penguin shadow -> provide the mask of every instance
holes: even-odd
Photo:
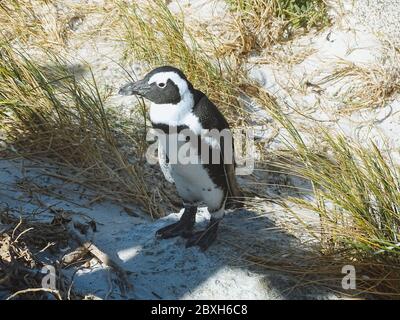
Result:
[[[297,238],[278,225],[276,221],[286,220],[294,224],[298,221],[272,201],[267,200],[281,197],[292,196],[302,197],[305,191],[311,191],[311,186],[308,181],[298,178],[269,166],[257,168],[251,176],[246,176],[239,179],[241,185],[244,189],[265,197],[257,206],[257,210],[242,209],[228,210],[220,226],[217,239],[205,253],[197,247],[185,248],[186,240],[180,237],[169,239],[158,239],[154,236],[157,230],[178,220],[181,214],[171,214],[154,222],[140,226],[137,236],[130,239],[131,243],[141,248],[134,257],[124,263],[137,274],[134,280],[136,299],[319,299],[332,298],[332,293],[326,287],[314,285],[306,285],[306,281],[318,277],[301,271],[306,270],[302,264],[307,257],[313,258],[313,252]],[[196,216],[196,230],[206,227],[209,217],[207,210],[200,208]]]
[[[262,290],[264,290],[266,299],[319,299],[329,295],[326,288],[314,285],[310,286],[308,280],[312,279],[314,275],[307,275],[300,271],[305,267],[304,261],[315,256],[314,252],[297,238],[276,222],[282,214],[286,220],[290,220],[280,207],[274,205],[266,205],[264,213],[260,214],[250,210],[239,210],[228,213],[221,227],[218,246],[225,246],[231,258],[227,263],[230,267],[244,268],[249,272],[258,276]],[[294,219],[291,223],[297,223]]]
[[[204,252],[200,251],[198,247],[185,248],[186,240],[180,237],[169,239],[156,239],[154,235],[158,229],[178,220],[181,214],[173,214],[157,221],[143,226],[140,232],[142,239],[135,235],[137,241],[134,245],[140,247],[136,255],[124,263],[130,270],[134,270],[136,276],[132,280],[135,288],[134,293],[134,299],[323,299],[328,297],[329,293],[326,288],[315,286],[304,286],[304,275],[291,275],[283,269],[296,267],[300,269],[300,265],[296,265],[298,259],[304,262],[304,257],[310,256],[310,252],[302,246],[299,240],[276,225],[272,217],[275,213],[266,211],[263,215],[247,210],[240,209],[228,212],[220,226],[217,240]],[[209,217],[206,210],[200,210],[197,217],[196,229],[204,228]],[[147,238],[142,238],[145,233]]]

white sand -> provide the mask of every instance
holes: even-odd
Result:
[[[125,270],[135,272],[128,277],[134,288],[123,298],[116,284],[109,299],[129,298],[138,299],[294,299],[302,298],[317,299],[336,299],[335,295],[317,287],[291,288],[296,284],[296,280],[284,274],[249,266],[239,256],[245,251],[239,250],[235,246],[241,246],[248,253],[270,252],[269,258],[274,257],[278,259],[290,249],[293,255],[302,255],[304,248],[296,238],[287,234],[282,228],[276,228],[274,220],[283,213],[279,208],[271,204],[266,204],[266,209],[269,213],[268,217],[255,217],[253,213],[244,211],[236,212],[227,216],[222,225],[218,241],[204,254],[196,248],[186,249],[184,239],[157,240],[154,235],[156,230],[178,219],[180,215],[175,213],[155,222],[126,214],[123,207],[107,202],[103,202],[87,205],[96,195],[74,184],[70,184],[66,188],[61,180],[45,178],[36,165],[28,161],[14,161],[0,160],[0,177],[3,186],[0,192],[1,204],[6,204],[12,213],[33,219],[32,213],[41,212],[33,218],[39,221],[51,221],[54,215],[45,209],[49,207],[73,211],[92,219],[96,222],[98,230],[95,234],[94,243],[122,266]],[[93,260],[90,268],[84,268],[78,272],[74,282],[74,289],[81,294],[91,294],[101,298],[105,297],[109,291],[108,270]],[[36,186],[64,186],[52,190],[56,195],[59,191],[64,200],[49,196],[25,192],[16,185],[22,180],[34,182]],[[45,251],[44,259],[50,266],[62,258],[62,252],[55,256]],[[197,217],[197,228],[204,227],[209,215],[202,210]],[[75,267],[62,272],[71,277]],[[131,208],[138,214],[139,208]],[[0,297],[9,294],[0,292]],[[70,243],[74,249],[76,244]],[[116,280],[114,274],[111,279]]]

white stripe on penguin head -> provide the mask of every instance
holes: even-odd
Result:
[[[158,84],[162,83],[166,84],[169,79],[174,82],[174,83],[178,88],[178,89],[181,96],[182,98],[188,90],[188,86],[187,81],[181,78],[177,73],[171,71],[169,72],[163,72],[157,73],[150,78],[148,82],[148,84],[154,83],[154,82]]]
[[[150,110],[150,118],[153,123],[165,124],[171,126],[182,125],[186,125],[195,132],[198,132],[202,129],[198,118],[191,112],[194,105],[194,98],[189,89],[188,82],[175,72],[171,71],[169,72],[161,72],[154,75],[149,79],[148,84],[156,82],[157,84],[162,83],[166,83],[170,78],[178,88],[181,98],[180,102],[176,104],[161,104],[151,103]]]

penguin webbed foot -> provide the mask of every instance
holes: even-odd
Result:
[[[193,233],[191,237],[188,240],[186,244],[186,248],[194,246],[198,246],[201,250],[202,251],[206,251],[212,243],[216,240],[217,236],[218,224],[219,226],[220,219],[216,220],[217,219],[211,219],[206,229]]]
[[[190,208],[185,210],[181,218],[178,222],[166,226],[160,229],[156,233],[156,237],[162,239],[166,239],[179,236],[186,238],[190,237],[192,234],[195,221],[195,215],[197,209]]]
[[[156,232],[156,236],[157,238],[166,239],[178,236],[183,236],[181,237],[187,238],[191,236],[192,234],[193,227],[188,226],[187,224],[183,223],[180,221],[177,222],[166,226],[160,229]]]

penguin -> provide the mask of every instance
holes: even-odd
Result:
[[[140,96],[150,101],[149,116],[152,126],[164,135],[163,139],[159,138],[158,153],[159,163],[166,179],[170,182],[175,184],[178,194],[182,198],[184,210],[179,221],[160,229],[156,233],[156,238],[165,239],[180,236],[187,239],[186,247],[197,246],[204,252],[214,242],[217,236],[218,227],[225,213],[225,208],[236,202],[235,200],[241,197],[241,193],[235,177],[235,167],[233,147],[233,139],[217,138],[206,134],[212,132],[230,132],[228,123],[216,106],[204,93],[194,88],[182,71],[172,66],[163,66],[154,69],[141,80],[128,83],[119,90],[119,95],[135,95]],[[171,144],[166,142],[173,136],[172,132],[179,134],[185,130],[195,137],[194,141],[199,143],[191,143],[190,147],[198,161],[183,163],[176,161],[170,161],[172,149]],[[203,230],[195,232],[194,228],[197,209],[200,204],[206,204],[211,217],[207,227]],[[224,152],[226,146],[231,147],[231,152]],[[179,144],[187,143],[187,136],[185,140]]]

